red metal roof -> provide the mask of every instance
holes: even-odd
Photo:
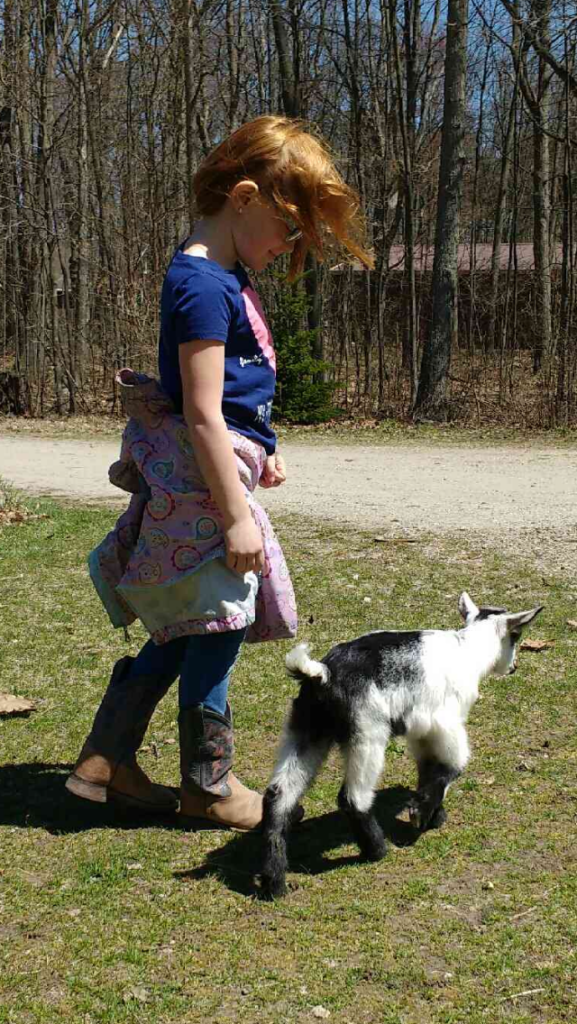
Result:
[[[516,265],[519,271],[535,271],[533,243],[518,243],[514,246],[507,243],[500,246],[499,263],[501,271],[506,271],[510,263],[512,268]],[[432,271],[433,267],[435,246],[418,245],[414,248],[416,273]],[[475,247],[475,271],[481,273],[490,273],[493,248],[492,243],[478,243]],[[390,271],[404,271],[405,245],[393,245],[390,250],[389,267]],[[472,249],[471,245],[464,243],[458,246],[458,261],[459,273],[470,273]],[[331,272],[341,272],[350,265],[352,269],[360,271],[366,268],[356,259],[350,263],[342,262],[331,268]],[[551,266],[560,266],[562,261],[562,246],[558,244],[552,247],[551,256]]]

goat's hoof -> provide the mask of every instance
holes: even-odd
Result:
[[[387,854],[388,850],[386,845],[384,842],[381,846],[375,846],[361,851],[363,859],[372,862],[377,862],[383,859]]]
[[[443,807],[439,807],[432,815],[427,825],[427,830],[439,829],[444,825],[448,818],[447,813]]]
[[[407,807],[410,822],[413,827],[418,830],[421,831],[423,827],[423,812],[420,803],[416,800],[412,800]]]
[[[284,879],[274,879],[261,876],[261,883],[258,895],[261,900],[266,901],[272,901],[276,899],[281,898],[287,895],[288,890]]]
[[[298,803],[293,809],[290,815],[290,826],[293,827],[299,824],[303,820],[305,813],[304,807]]]

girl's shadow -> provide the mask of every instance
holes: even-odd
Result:
[[[113,804],[97,804],[75,798],[66,791],[64,784],[73,765],[64,763],[33,762],[17,764],[0,765],[0,825],[24,828],[43,828],[53,834],[72,834],[94,829],[141,829],[149,827],[181,830],[182,826],[174,814],[163,816],[124,811]],[[344,866],[363,863],[358,853],[329,857],[328,852],[353,842],[347,819],[342,812],[337,810],[306,820],[291,831],[288,844],[290,871],[316,875]],[[262,838],[258,833],[231,834],[230,841],[210,852],[201,868],[175,872],[177,878],[199,880],[216,874],[228,888],[244,895],[258,895],[255,877],[259,870]],[[421,834],[406,822],[398,820],[397,816],[413,794],[411,790],[400,786],[379,791],[376,796],[375,811],[386,838],[396,847],[412,845]]]
[[[288,842],[289,871],[317,875],[343,866],[364,863],[359,853],[334,857],[326,856],[329,851],[354,841],[347,819],[342,812],[336,810],[316,818],[306,819],[291,831]],[[199,880],[211,875],[217,875],[228,888],[244,895],[259,895],[255,877],[259,870],[262,837],[257,833],[235,834],[228,843],[209,853],[204,864],[199,868],[174,872],[177,878]],[[413,792],[405,787],[398,786],[377,792],[374,811],[386,837],[396,847],[413,845],[421,833],[408,823],[400,820],[396,817],[406,806]]]
[[[179,828],[175,815],[147,815],[134,811],[123,811],[112,803],[100,804],[76,798],[65,789],[65,782],[73,764],[32,762],[27,763],[0,765],[0,825],[45,828],[48,832],[57,834],[76,833],[96,828],[135,829],[160,825],[164,828]]]

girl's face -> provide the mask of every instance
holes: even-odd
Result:
[[[283,217],[277,207],[260,193],[255,184],[255,191],[242,193],[235,196],[236,189],[230,197],[233,207],[233,240],[239,259],[254,271],[261,271],[280,255],[292,252],[296,241],[300,235],[295,224],[290,222]]]

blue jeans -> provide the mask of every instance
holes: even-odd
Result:
[[[246,629],[225,632],[183,636],[159,646],[149,640],[140,651],[130,669],[130,676],[159,675],[172,682],[180,675],[179,694],[179,707],[184,708],[200,704],[221,714],[225,714],[230,677],[246,633]]]

